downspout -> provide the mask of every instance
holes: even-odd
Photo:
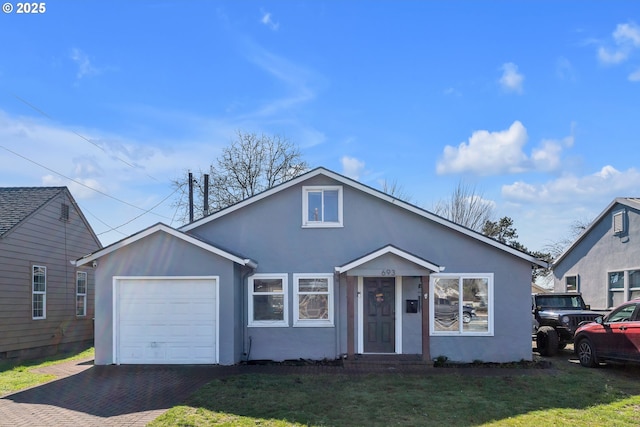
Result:
[[[253,274],[257,268],[257,263],[251,260],[247,259],[244,265],[247,269],[241,277],[241,312],[242,334],[242,342],[243,346],[242,348],[244,361],[246,362],[250,359],[251,343],[249,343],[249,347],[247,350],[247,343],[246,338],[248,330],[247,323],[247,318],[245,310],[245,307],[248,303],[246,299],[247,293],[247,284],[246,282],[249,276]],[[250,336],[248,340],[252,340]]]
[[[334,311],[334,318],[335,340],[335,350],[336,360],[341,358],[340,348],[341,342],[341,334],[340,327],[341,323],[339,320],[341,317],[340,305],[341,295],[341,276],[338,272],[334,272],[334,279],[337,278],[337,292],[334,293],[334,300],[336,307]]]

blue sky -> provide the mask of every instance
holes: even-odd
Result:
[[[570,223],[593,219],[614,197],[640,196],[639,142],[640,124],[640,3],[628,1],[589,2],[387,1],[86,1],[48,1],[44,14],[0,14],[0,38],[4,41],[0,61],[0,186],[67,185],[105,245],[160,221],[177,227],[171,181],[193,170],[206,169],[238,131],[281,135],[298,145],[311,167],[324,166],[378,189],[383,180],[400,184],[413,203],[427,209],[450,195],[460,180],[477,187],[498,217],[513,217],[521,243],[534,251],[570,235]]]

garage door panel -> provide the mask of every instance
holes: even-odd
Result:
[[[217,331],[216,314],[216,292],[217,280],[211,278],[203,279],[181,278],[120,279],[117,291],[118,315],[118,329],[117,350],[119,363],[157,363],[217,363],[216,344]]]

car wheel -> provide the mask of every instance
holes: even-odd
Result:
[[[577,344],[577,348],[576,349],[580,364],[585,367],[598,367],[598,362],[596,352],[594,347],[590,340],[586,338],[582,338]]]
[[[463,315],[463,323],[468,323],[470,322],[472,317],[470,313],[464,312]]]
[[[537,335],[537,346],[539,353],[543,356],[554,356],[558,353],[559,339],[557,333],[554,328],[548,326],[544,326],[539,329]]]

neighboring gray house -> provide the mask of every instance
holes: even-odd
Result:
[[[175,363],[235,364],[246,360],[333,359],[361,354],[418,355],[427,361],[440,356],[463,362],[478,360],[498,362],[532,359],[530,299],[532,267],[547,265],[534,257],[374,189],[321,167],[176,230],[160,223],[76,261],[82,267],[96,264],[96,364]],[[462,305],[474,305],[475,315],[471,318]]]
[[[102,246],[66,187],[18,187],[14,188],[0,188],[0,358],[22,358],[54,353],[76,345],[89,343],[93,340],[94,292],[93,269],[85,267],[75,268],[71,262],[84,254],[98,250]]]
[[[640,198],[616,198],[606,208],[553,264],[554,284],[554,292],[580,291],[586,303],[591,305],[594,309],[604,310],[609,309],[631,299],[640,297]]]

